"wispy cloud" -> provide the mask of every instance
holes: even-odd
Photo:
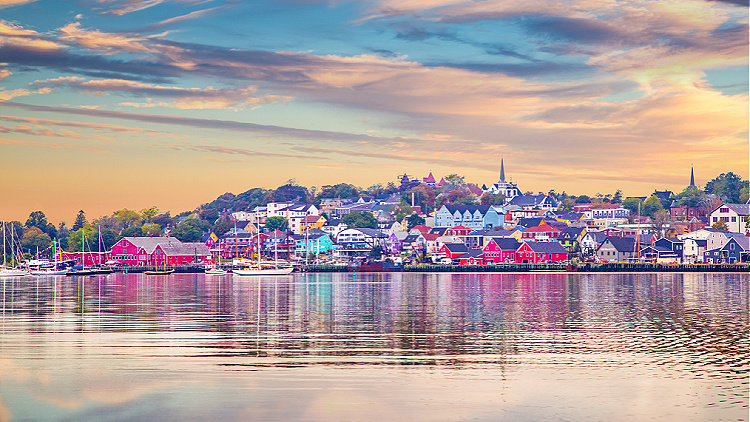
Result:
[[[288,102],[294,99],[287,96],[267,95],[259,97],[254,95],[257,91],[257,86],[220,89],[212,87],[202,88],[186,88],[148,84],[120,79],[92,80],[86,80],[80,77],[63,77],[54,79],[40,80],[31,83],[29,87],[57,88],[62,87],[76,89],[94,95],[102,95],[110,93],[117,93],[140,97],[175,98],[174,102],[156,101],[149,100],[144,103],[125,102],[119,104],[134,107],[153,107],[158,106],[182,109],[240,109],[278,102]]]

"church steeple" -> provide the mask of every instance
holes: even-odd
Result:
[[[690,185],[688,186],[692,187],[695,187],[694,174],[693,168],[691,165],[691,170]]]
[[[500,177],[500,183],[505,183],[505,179],[504,164],[503,158],[501,158],[501,162]]]

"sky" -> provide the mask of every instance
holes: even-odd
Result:
[[[231,192],[237,194],[254,187],[276,188],[291,179],[306,187],[347,182],[363,187],[397,181],[404,172],[415,177],[456,173],[479,185],[498,182],[501,158],[507,174],[523,191],[554,191],[590,195],[622,189],[626,196],[645,196],[657,189],[679,191],[688,184],[692,166],[698,186],[729,170],[748,180],[748,0],[612,0],[548,1],[375,0],[367,1],[273,0],[54,0],[0,0],[0,219],[25,221],[31,211],[43,210],[50,221],[72,223],[79,208],[91,219],[123,208],[138,209],[155,206],[174,215]]]

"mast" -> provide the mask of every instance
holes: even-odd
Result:
[[[640,220],[641,208],[641,204],[639,201],[638,206],[638,222],[636,240],[636,246],[637,258],[639,262],[640,260],[640,224],[641,218]]]
[[[6,245],[5,238],[5,221],[3,221],[3,269],[6,265],[6,248],[5,243]]]

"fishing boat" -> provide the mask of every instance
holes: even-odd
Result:
[[[5,240],[6,236],[5,229],[5,223],[3,220],[3,264],[0,268],[0,277],[18,277],[31,275],[28,271],[15,267],[15,265],[11,264],[11,267],[7,267],[6,262],[6,244]],[[11,250],[12,257],[14,258],[12,262],[16,261],[15,260],[15,246],[14,238],[13,227],[11,224],[11,234],[10,238]]]

